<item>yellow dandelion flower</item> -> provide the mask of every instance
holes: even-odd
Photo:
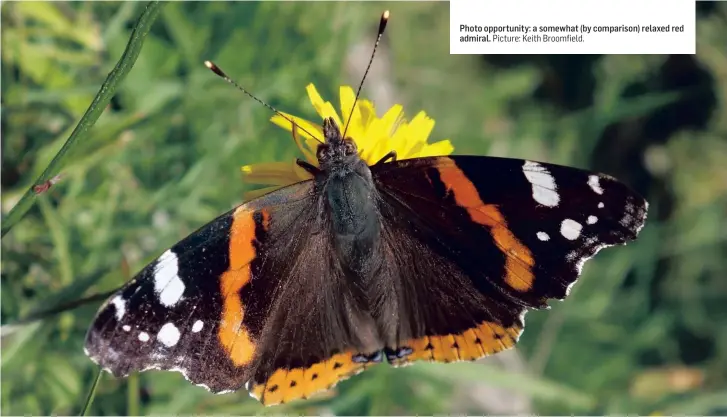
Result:
[[[448,139],[428,144],[428,138],[434,126],[434,121],[422,110],[408,122],[403,115],[403,107],[397,104],[393,106],[379,118],[371,101],[359,98],[349,124],[348,116],[354,104],[355,96],[354,90],[349,86],[340,86],[340,99],[341,117],[330,102],[324,101],[313,84],[308,84],[307,90],[310,101],[322,119],[332,117],[343,131],[348,122],[346,136],[351,137],[356,143],[360,157],[369,165],[373,165],[391,151],[396,151],[398,160],[421,157],[451,154],[454,148]],[[313,178],[310,173],[296,164],[295,159],[287,162],[262,163],[242,166],[243,177],[248,183],[263,184],[270,186],[247,194],[248,199],[261,195],[286,185]],[[308,132],[323,140],[322,127],[320,123],[315,123],[283,112],[284,116],[276,115],[271,118],[271,122],[292,133],[293,125],[286,117],[297,123],[298,146],[307,162],[318,167],[318,162],[315,156],[319,141],[310,136]]]

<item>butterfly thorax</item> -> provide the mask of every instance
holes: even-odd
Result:
[[[379,241],[380,227],[378,205],[378,197],[369,167],[359,156],[355,143],[351,138],[343,138],[339,129],[335,122],[330,118],[324,120],[323,127],[325,142],[317,147],[317,156],[321,172],[316,179],[323,190],[322,197],[324,201],[326,215],[320,219],[329,222],[338,256],[343,269],[350,275],[364,279],[369,277],[375,272],[376,263],[372,261],[375,243]]]

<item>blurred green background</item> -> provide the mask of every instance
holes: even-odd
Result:
[[[301,413],[310,414],[555,413],[726,414],[727,406],[727,3],[698,2],[697,55],[665,56],[449,56],[448,4],[435,2],[367,3],[278,3],[184,2],[165,5],[153,26],[135,65],[88,136],[73,148],[62,181],[38,198],[31,211],[2,239],[2,414],[78,414],[96,370],[82,352],[83,339],[99,302],[31,324],[11,326],[29,313],[119,286],[163,250],[240,201],[248,186],[241,181],[241,164],[293,159],[298,153],[288,133],[269,123],[270,112],[209,72],[201,63],[211,58],[242,85],[281,110],[319,121],[308,101],[304,86],[313,81],[323,96],[337,105],[339,84],[357,85],[366,64],[381,11],[391,9],[391,21],[363,94],[382,110],[401,102],[410,117],[422,109],[437,121],[431,140],[451,138],[458,153],[521,157],[599,170],[629,183],[651,201],[650,216],[638,242],[607,250],[588,263],[569,300],[527,315],[527,328],[517,348],[473,364],[421,364],[398,370],[382,364],[338,385],[333,393],[265,410],[243,391],[218,397],[188,383],[177,373],[149,372],[119,381],[104,374],[90,414],[212,414]],[[145,4],[134,2],[4,2],[2,6],[2,211],[5,216],[57,152],[116,63]]]

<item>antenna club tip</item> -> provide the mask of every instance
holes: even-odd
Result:
[[[205,62],[204,60],[204,65],[209,69],[219,76],[225,78],[227,77],[225,73],[217,66],[212,61],[206,60]]]
[[[378,33],[379,35],[383,34],[384,31],[386,27],[390,14],[389,10],[385,10],[382,15],[381,18],[379,26]]]

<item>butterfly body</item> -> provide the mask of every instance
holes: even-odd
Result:
[[[351,138],[342,139],[340,131],[332,119],[325,119],[323,128],[325,143],[319,145],[317,154],[320,170],[315,177],[316,187],[324,191],[317,197],[323,200],[324,210],[319,214],[328,216],[330,224],[320,224],[330,229],[341,266],[349,277],[365,287],[378,266],[372,258],[380,237],[380,214],[378,210],[378,196],[369,167],[358,155],[355,143]],[[323,223],[327,221],[322,219],[318,221]]]

